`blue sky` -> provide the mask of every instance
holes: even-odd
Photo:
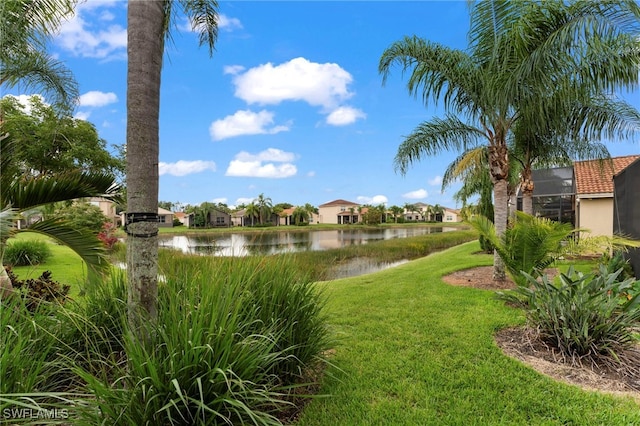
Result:
[[[452,198],[456,185],[441,194],[441,175],[456,153],[445,153],[415,164],[404,177],[394,171],[393,161],[398,145],[419,123],[443,112],[409,96],[400,70],[395,71],[383,88],[376,66],[385,47],[407,35],[415,35],[459,49],[466,48],[469,19],[466,1],[378,2],[220,1],[220,32],[214,55],[210,58],[206,47],[200,48],[183,15],[176,15],[177,28],[173,32],[173,44],[167,46],[162,78],[160,125],[160,200],[194,204],[209,201],[235,205],[249,202],[262,193],[276,202],[319,205],[338,198],[360,203],[396,205],[419,202],[457,207]],[[126,1],[89,0],[79,6],[75,18],[65,24],[51,46],[51,52],[67,64],[80,84],[81,99],[75,115],[92,122],[109,145],[125,143],[126,113]],[[639,153],[638,141],[609,143],[612,156]],[[640,107],[639,93],[625,95],[636,107]]]

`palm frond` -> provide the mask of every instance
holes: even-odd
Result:
[[[393,44],[384,51],[380,59],[378,69],[384,85],[394,65],[400,65],[403,74],[411,70],[407,84],[407,88],[410,94],[416,97],[420,96],[425,104],[431,98],[436,105],[441,98],[446,108],[453,108],[456,112],[461,112],[468,108],[475,108],[482,103],[482,94],[481,79],[478,74],[479,70],[470,56],[461,50],[453,49],[414,36],[405,38]]]
[[[219,20],[218,7],[218,2],[214,0],[180,0],[186,15],[188,16],[191,22],[192,30],[196,31],[198,35],[199,45],[201,46],[206,44],[209,50],[209,55],[212,56],[215,49],[215,42],[217,41]]]
[[[54,104],[63,109],[72,110],[79,95],[79,89],[71,71],[66,67],[64,63],[37,51],[30,51],[10,58],[4,59],[0,67],[0,82],[10,87],[19,86],[28,91],[36,91],[43,90],[45,94],[51,95]]]
[[[106,251],[104,245],[91,230],[81,227],[77,227],[70,222],[59,218],[53,218],[38,222],[29,226],[28,232],[36,232],[45,235],[69,247],[81,257],[86,263],[90,271],[101,274],[106,272],[110,269],[110,264],[106,256]]]
[[[53,176],[41,176],[24,180],[16,180],[7,187],[0,190],[3,202],[19,210],[24,210],[39,206],[56,202],[96,196],[117,200],[119,196],[120,185],[116,184],[112,175],[105,173],[83,172],[72,172]]]
[[[454,115],[449,114],[445,119],[434,118],[430,121],[424,122],[417,127],[405,140],[399,147],[394,161],[395,169],[400,171],[403,176],[407,172],[409,165],[420,160],[424,156],[431,156],[443,151],[452,150],[465,150],[473,146],[478,145],[478,140],[486,136],[481,130],[473,126],[466,124]]]

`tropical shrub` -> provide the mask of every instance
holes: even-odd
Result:
[[[560,284],[554,284],[545,275],[537,279],[524,273],[528,286],[520,286],[512,292],[526,304],[526,315],[529,326],[537,330],[541,340],[557,349],[567,358],[580,362],[591,362],[597,365],[604,363],[617,364],[631,357],[636,363],[640,358],[638,351],[630,351],[637,341],[633,333],[640,320],[640,295],[627,299],[624,295],[636,283],[631,279],[618,281],[620,270],[609,274],[602,265],[598,274],[576,274],[571,266],[567,274],[560,274]]]
[[[3,259],[5,264],[13,266],[24,266],[35,265],[45,263],[47,259],[51,257],[51,251],[47,242],[40,240],[26,240],[18,239],[10,242],[7,246],[5,250]]]
[[[64,205],[56,210],[56,217],[61,217],[71,222],[75,226],[89,229],[95,232],[96,234],[102,230],[104,223],[108,221],[107,217],[103,213],[99,207],[85,202],[75,202],[69,205],[62,204]]]
[[[116,230],[116,226],[110,222],[105,222],[102,226],[102,230],[98,233],[97,237],[102,241],[106,248],[110,251],[114,248],[114,245],[119,241],[115,234]]]
[[[533,216],[517,211],[513,219],[501,237],[497,236],[494,224],[482,215],[468,221],[496,250],[504,262],[508,272],[512,278],[519,286],[527,285],[527,280],[521,271],[533,276],[539,276],[545,268],[549,267],[564,251],[564,243],[576,232],[571,225]]]

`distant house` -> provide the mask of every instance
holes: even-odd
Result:
[[[278,224],[282,226],[290,225],[294,225],[293,216],[292,217],[294,210],[295,212],[296,207],[290,207],[292,208],[283,209],[283,210],[279,215],[279,220]]]
[[[241,209],[241,210],[231,213],[231,220],[232,226],[245,226],[245,219],[249,219],[249,221],[248,225],[251,225],[250,220],[250,218],[246,218],[246,209]]]
[[[205,217],[205,226],[210,227],[230,227],[232,224],[231,215],[228,213],[217,209],[213,209],[206,212]]]
[[[173,227],[173,212],[170,211],[162,208],[158,208],[158,214],[159,220],[158,218],[159,227]]]
[[[456,209],[444,208],[444,213],[442,216],[442,222],[446,222],[450,223],[455,222],[461,222],[462,220],[461,213],[460,215],[460,210]]]
[[[102,212],[107,219],[111,222],[117,226],[119,226],[122,224],[122,220],[121,216],[116,214],[116,206],[114,202],[101,197],[91,197],[88,201],[88,203],[94,206],[99,207]]]
[[[424,221],[428,220],[428,211],[429,205],[425,203],[419,202],[412,205],[415,206],[415,210],[408,211],[405,207],[403,214],[405,221]]]
[[[176,219],[183,225],[189,228],[192,223],[193,223],[194,215],[193,213],[178,212],[174,212],[174,219]]]
[[[246,209],[243,209],[236,212],[233,212],[230,216],[232,226],[251,226],[259,224],[259,217],[253,217],[246,215]],[[265,225],[270,225],[277,226],[279,223],[281,218],[276,214],[272,213],[270,218],[265,218]]]
[[[318,208],[318,219],[319,223],[332,224],[347,224],[356,223],[360,221],[358,209],[360,205],[356,203],[340,199],[339,199],[320,205]]]
[[[576,227],[587,229],[592,236],[603,235],[611,236],[614,230],[613,226],[614,220],[614,176],[619,174],[635,161],[639,159],[640,155],[629,155],[631,156],[613,157],[611,161],[605,160],[578,161],[574,163],[576,191]],[[627,196],[636,197],[640,194],[629,194]]]

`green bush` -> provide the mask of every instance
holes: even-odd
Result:
[[[629,299],[625,297],[626,291],[634,285],[632,278],[621,282],[617,280],[620,270],[609,274],[602,265],[598,274],[576,274],[571,266],[567,274],[560,275],[560,284],[556,285],[545,276],[537,280],[531,276],[525,274],[529,286],[521,286],[512,292],[527,306],[526,311],[528,324],[539,331],[540,338],[548,344],[556,348],[564,355],[572,359],[586,360],[598,364],[603,361],[615,363],[625,359],[625,351],[633,346],[637,341],[634,336],[634,329],[640,320],[640,295]]]
[[[5,264],[13,266],[27,266],[41,264],[46,262],[46,260],[50,258],[52,254],[47,242],[39,240],[22,240],[18,239],[10,242],[6,248],[3,259]]]

